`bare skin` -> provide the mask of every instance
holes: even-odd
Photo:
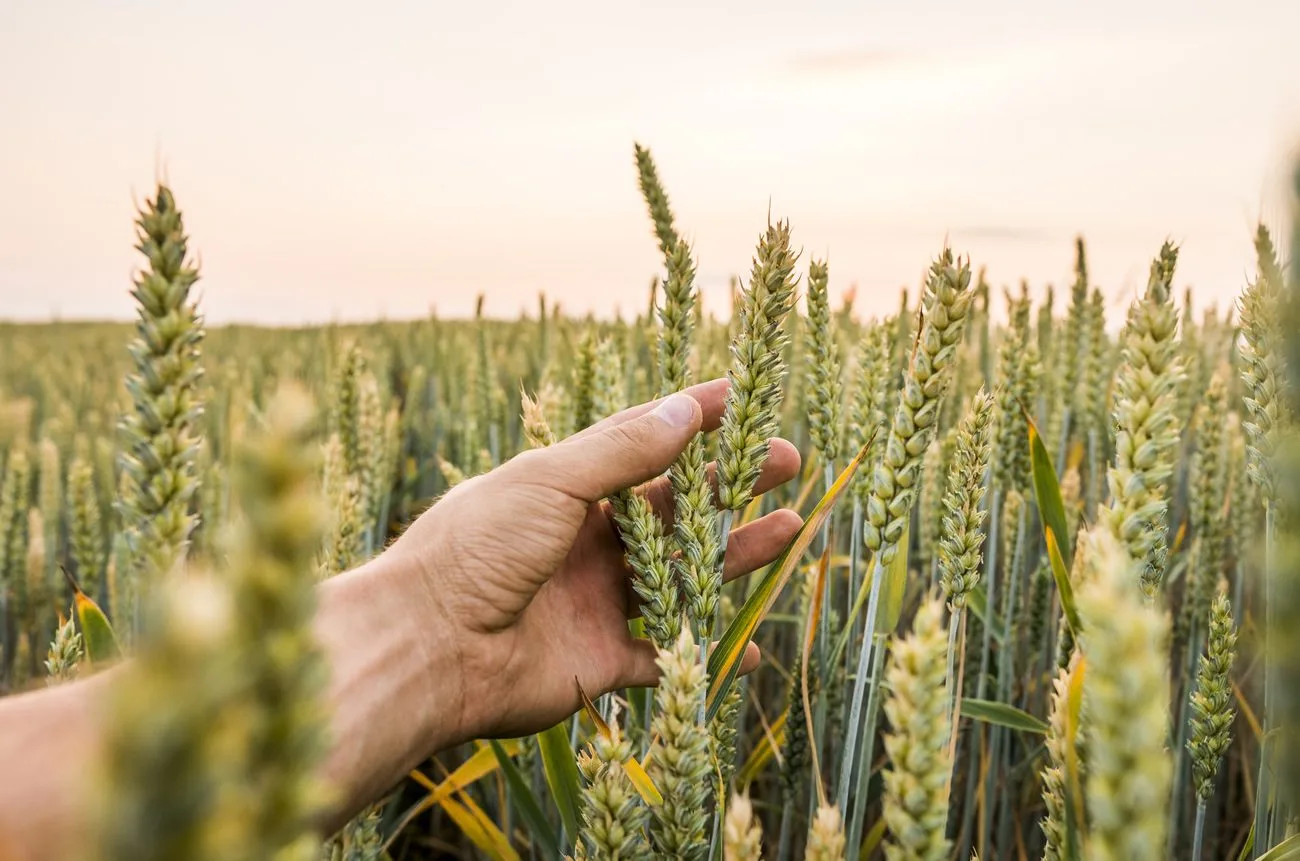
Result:
[[[620,488],[650,482],[643,488],[663,516],[671,518],[671,491],[661,476],[696,431],[718,427],[727,383],[717,379],[661,401],[630,409],[549,448],[522,454],[490,473],[462,483],[422,515],[390,548],[369,563],[320,585],[315,630],[329,665],[332,747],[323,771],[337,793],[337,804],[321,828],[331,831],[434,753],[474,738],[520,736],[552,725],[580,708],[575,676],[592,696],[618,688],[656,684],[653,648],[629,634],[626,622],[638,613],[619,542],[603,498]],[[75,683],[0,699],[0,861],[41,861],[71,857],[85,834],[85,767],[98,754],[100,702],[120,668]],[[728,580],[771,562],[798,529],[799,515],[782,509],[732,531],[726,562]],[[797,475],[800,456],[791,444],[775,439],[757,490],[765,491]],[[753,670],[760,657],[751,643],[742,669]]]

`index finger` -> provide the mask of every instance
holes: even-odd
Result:
[[[727,377],[721,377],[691,386],[681,391],[700,403],[703,417],[702,431],[713,431],[719,427],[725,406],[725,400],[731,384]],[[634,406],[608,417],[572,435],[567,439],[578,439],[593,433],[619,425],[653,410],[665,398],[660,398]]]

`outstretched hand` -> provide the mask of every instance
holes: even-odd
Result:
[[[672,490],[663,474],[698,430],[714,430],[721,420],[727,380],[714,380],[662,400],[626,410],[548,448],[525,452],[491,472],[461,483],[421,516],[387,552],[419,571],[420,604],[433,609],[426,625],[439,627],[438,642],[454,649],[458,672],[455,687],[441,679],[442,690],[455,690],[459,715],[453,735],[458,738],[521,735],[548,727],[581,707],[575,677],[592,696],[623,686],[653,686],[658,676],[653,645],[630,634],[627,622],[640,612],[618,534],[604,498],[618,490],[639,485],[670,529],[672,521]],[[778,510],[731,532],[723,576],[731,580],[773,561],[799,528],[801,518],[791,510]],[[774,439],[757,490],[763,492],[797,475],[799,454],[789,442]],[[758,648],[751,643],[741,670],[752,670],[759,661]]]
[[[321,583],[314,629],[328,668],[331,745],[322,770],[335,798],[319,824],[328,834],[436,751],[476,737],[517,736],[553,725],[580,707],[574,676],[592,696],[620,687],[655,684],[658,674],[649,642],[631,637],[627,622],[639,612],[619,538],[602,498],[638,484],[668,525],[672,518],[672,492],[662,475],[698,430],[713,430],[720,420],[728,384],[720,379],[617,415],[549,448],[522,454],[496,470],[459,485],[422,515],[390,548],[369,563]],[[104,701],[121,672],[111,669],[87,679],[0,699],[0,760],[7,779],[0,781],[0,845],[0,855],[31,859],[71,857],[87,838],[83,764],[101,755]],[[792,511],[776,511],[731,533],[724,574],[729,580],[771,562],[798,529],[800,518]],[[800,458],[791,444],[775,439],[757,489],[767,490],[797,474]],[[752,644],[742,669],[753,669],[760,657]]]

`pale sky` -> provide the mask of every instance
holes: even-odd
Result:
[[[1300,9],[1297,0],[864,0],[798,3],[716,0],[494,2],[173,2],[0,0],[0,318],[129,318],[134,206],[161,172],[172,184],[202,264],[202,307],[210,321],[302,322],[468,314],[481,291],[493,316],[532,312],[540,289],[574,312],[640,309],[659,262],[631,163],[634,139],[652,147],[683,231],[695,242],[705,294],[721,310],[730,273],[745,273],[768,212],[789,220],[804,254],[829,255],[833,290],[858,283],[858,309],[887,312],[948,239],[995,283],[1068,284],[1074,234],[1088,238],[1092,272],[1117,309],[1144,279],[1149,260],[1167,235],[1183,244],[1178,283],[1194,285],[1202,303],[1232,301],[1253,265],[1249,238],[1257,216],[1279,223],[1278,177],[1300,138],[1300,79],[1293,55]]]

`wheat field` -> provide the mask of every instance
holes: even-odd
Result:
[[[1176,245],[1153,248],[1148,280],[1128,308],[1110,314],[1077,240],[1073,283],[1056,292],[993,284],[959,249],[937,248],[924,283],[899,292],[896,314],[864,320],[829,262],[803,252],[798,223],[757,223],[754,259],[734,281],[728,317],[703,312],[687,213],[675,213],[649,151],[637,145],[627,193],[641,192],[663,261],[635,319],[598,320],[571,315],[544,296],[520,319],[421,320],[287,329],[204,325],[195,265],[202,238],[185,234],[181,200],[162,185],[140,209],[136,323],[0,324],[0,694],[72,682],[132,654],[134,667],[109,713],[102,781],[86,784],[102,815],[88,858],[555,859],[1215,859],[1300,857],[1300,770],[1293,766],[1300,597],[1289,458],[1295,390],[1287,375],[1293,274],[1268,227],[1242,239],[1240,299],[1229,307],[1200,306],[1178,278]],[[666,524],[630,489],[609,498],[644,615],[630,624],[660,649],[661,686],[615,691],[538,736],[475,741],[432,757],[335,835],[314,832],[311,800],[324,742],[317,660],[309,635],[314,584],[372,558],[454,485],[632,405],[723,375],[733,380],[722,428],[695,438],[670,471],[677,524]],[[806,517],[787,553],[746,580],[721,583],[728,531],[782,506]],[[774,436],[790,439],[803,455],[800,477],[774,492],[755,496],[755,480]],[[195,837],[196,818],[256,817],[217,840]],[[236,624],[205,641],[205,606],[233,605]],[[213,716],[243,710],[258,718],[215,739]],[[735,672],[751,637],[765,658],[751,676]],[[218,801],[231,786],[253,794],[250,806],[226,810]],[[290,659],[264,648],[268,629],[288,645]],[[705,464],[717,459],[717,494],[710,492]]]

